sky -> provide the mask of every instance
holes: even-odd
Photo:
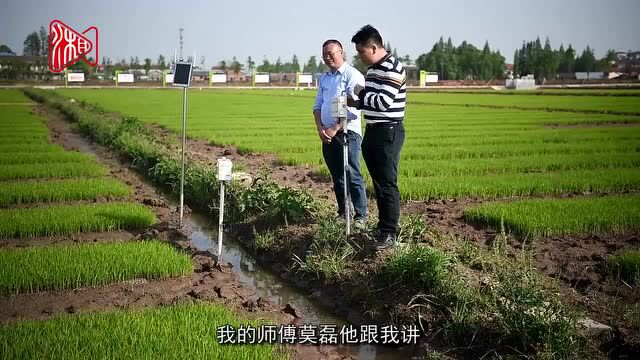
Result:
[[[138,56],[142,64],[147,56],[155,63],[160,53],[171,59],[179,46],[179,28],[184,28],[183,58],[196,52],[197,62],[204,55],[206,69],[222,60],[230,61],[235,55],[243,65],[249,55],[259,66],[265,56],[272,63],[279,57],[287,63],[295,53],[303,65],[313,55],[320,59],[322,41],[331,38],[341,40],[349,60],[355,53],[351,37],[362,25],[371,24],[379,30],[385,42],[390,42],[400,55],[410,55],[412,59],[429,51],[440,36],[451,37],[455,46],[465,40],[481,49],[487,40],[492,50],[500,50],[507,62],[512,62],[514,51],[526,41],[549,38],[553,48],[570,44],[580,53],[588,45],[594,48],[597,57],[602,57],[609,48],[617,51],[640,50],[640,21],[636,18],[640,12],[640,0],[540,0],[532,1],[512,0],[442,1],[420,0],[390,1],[272,1],[256,0],[232,1],[185,1],[59,0],[54,1],[4,0],[0,4],[0,44],[5,44],[21,55],[25,36],[57,18],[80,32],[93,25],[99,29],[99,59],[107,55],[113,62]]]

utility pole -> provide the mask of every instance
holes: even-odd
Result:
[[[179,60],[183,60],[183,34],[184,28],[179,28],[179,42],[180,46],[179,55]]]

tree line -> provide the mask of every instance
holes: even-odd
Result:
[[[493,51],[487,41],[481,49],[465,41],[456,46],[449,37],[445,43],[442,35],[429,52],[421,54],[414,62],[409,55],[400,56],[388,41],[384,47],[406,65],[416,65],[417,69],[438,73],[441,80],[488,80],[505,78],[505,59],[499,50]],[[523,42],[522,47],[516,50],[514,56],[513,73],[516,77],[531,74],[537,79],[552,79],[563,73],[607,71],[616,59],[616,53],[610,49],[602,59],[596,59],[593,49],[588,45],[579,56],[570,44],[565,50],[563,43],[558,49],[553,49],[548,38],[543,45],[538,37],[535,41]],[[243,64],[234,56],[231,61],[222,60],[212,69],[237,71],[246,70],[249,75],[254,72],[277,73],[292,73],[300,71],[307,73],[317,73],[327,71],[328,67],[314,55],[302,64],[295,53],[290,61],[283,62],[279,56],[273,64],[264,56],[261,64],[257,64],[250,55]],[[116,62],[107,57],[101,59],[107,76],[118,70],[137,68],[148,71],[152,68],[165,69],[169,68],[170,64],[163,55],[159,55],[154,63],[151,58],[146,58],[141,62],[138,57],[130,57],[129,61],[123,58]],[[48,33],[43,25],[39,30],[28,34],[23,44],[23,55],[27,56],[44,57],[48,56]],[[355,54],[350,62],[364,74],[368,68]],[[70,68],[91,73],[96,71],[80,60]],[[11,72],[29,71],[27,67],[12,62]],[[15,54],[7,45],[0,45],[0,52]],[[202,57],[198,68],[204,69],[204,57]]]

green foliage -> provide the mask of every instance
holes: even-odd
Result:
[[[454,47],[450,38],[448,40],[446,44],[441,36],[439,41],[435,43],[431,51],[421,55],[416,60],[416,64],[420,70],[425,70],[431,72],[438,72],[440,80],[454,80],[458,79],[477,80],[487,80],[503,78],[504,64],[504,59],[499,50],[495,52],[490,50],[488,41],[481,50],[463,40],[459,47]]]
[[[153,241],[148,242],[131,242],[41,247],[1,250],[0,261],[3,265],[0,271],[0,293],[7,294],[26,292],[37,292],[45,290],[72,289],[87,286],[95,286],[139,278],[155,279],[188,275],[193,271],[191,257],[186,254],[177,253],[170,244]]]
[[[94,199],[98,196],[109,197],[122,197],[130,194],[130,189],[124,184],[118,181],[109,179],[72,179],[68,180],[50,180],[46,182],[0,182],[0,206],[38,202],[56,202],[72,200],[87,200]]]
[[[422,216],[417,214],[409,214],[401,217],[399,227],[400,229],[397,238],[397,242],[403,242],[408,244],[415,243],[420,243],[424,240],[426,232],[426,224]]]
[[[105,204],[44,206],[33,208],[0,210],[0,238],[19,238],[37,236],[68,235],[84,232],[107,231],[142,228],[151,225],[156,222],[155,214],[142,205],[133,203],[109,203]]]
[[[625,281],[630,284],[635,285],[640,285],[640,251],[636,250],[623,250],[607,257],[606,266],[607,271],[617,279]]]
[[[489,203],[465,210],[465,218],[470,221],[491,226],[498,228],[503,220],[506,228],[513,233],[529,236],[547,236],[569,234],[594,234],[611,233],[618,234],[634,231],[640,228],[640,196],[613,196],[609,197],[562,199],[539,199],[516,201],[505,203]]]
[[[59,163],[37,164],[29,164],[3,165],[0,169],[0,180],[35,179],[58,178],[87,177],[100,177],[108,174],[108,169],[104,166],[100,164],[92,162],[86,162],[82,163]]]
[[[353,242],[345,240],[345,223],[337,220],[332,217],[323,217],[318,224],[318,229],[310,246],[302,259],[298,255],[294,255],[294,259],[300,270],[309,273],[314,274],[319,278],[323,278],[330,283],[339,280],[346,272],[359,246]]]
[[[177,193],[179,192],[181,167],[178,156],[167,149],[148,131],[137,117],[127,116],[119,120],[114,119],[107,110],[83,101],[78,104],[70,102],[56,93],[30,89],[25,92],[35,100],[44,102],[56,108],[77,124],[78,128],[99,143],[113,148],[120,153],[131,158],[134,164],[148,175],[155,182]],[[253,216],[267,216],[277,221],[290,222],[299,222],[311,219],[317,205],[311,196],[305,191],[282,187],[263,176],[256,181],[253,187],[247,189],[233,182],[228,185],[225,204],[228,208],[225,215],[232,221],[241,221]],[[188,160],[185,165],[185,199],[193,206],[214,212],[218,212],[219,186],[215,168],[199,165]]]
[[[4,165],[15,164],[42,164],[65,163],[85,163],[95,161],[95,159],[93,155],[77,152],[4,152],[0,151],[3,155],[0,159],[0,164]]]
[[[421,290],[430,290],[439,287],[447,273],[448,259],[446,255],[440,250],[427,246],[417,244],[395,251],[385,268],[385,274],[392,280],[401,280]]]
[[[546,292],[540,276],[530,264],[522,263],[514,263],[497,267],[494,279],[488,282],[487,294],[491,299],[491,306],[497,310],[497,321],[509,338],[520,343],[523,349],[537,349],[541,352],[553,353],[559,358],[566,358],[572,356],[579,336],[574,315],[567,310],[566,306],[562,304],[559,294],[550,294]]]
[[[242,320],[221,305],[205,304],[177,305],[144,310],[135,310],[108,312],[101,312],[62,316],[46,321],[26,321],[0,327],[0,359],[28,359],[61,358],[72,360],[109,358],[116,359],[197,359],[248,360],[287,359],[288,355],[273,344],[221,345],[216,338],[216,328],[229,324],[237,329],[240,325],[256,327],[260,325],[257,321]]]

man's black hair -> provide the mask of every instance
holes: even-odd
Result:
[[[351,40],[354,44],[358,45],[365,46],[375,45],[379,47],[383,47],[383,41],[381,36],[377,29],[370,25],[365,25],[353,36]]]
[[[338,45],[340,49],[343,49],[342,45],[338,40],[332,39],[328,39],[330,40],[326,40],[322,45],[322,48],[330,44],[336,44]]]

